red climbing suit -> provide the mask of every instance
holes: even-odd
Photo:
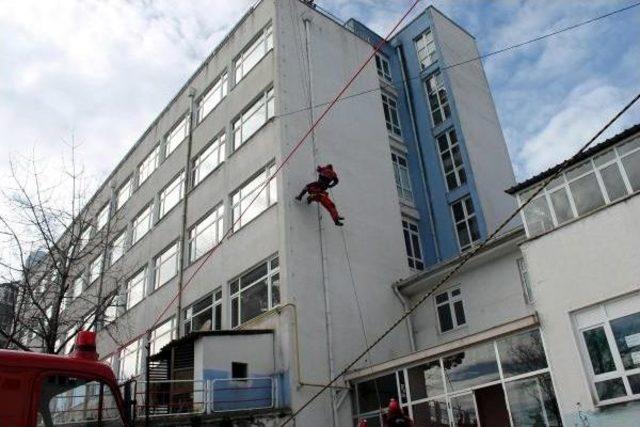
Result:
[[[341,226],[344,224],[341,222],[344,218],[340,216],[334,203],[329,196],[326,190],[338,184],[338,180],[337,176],[331,164],[324,166],[318,166],[317,171],[319,176],[317,181],[307,184],[300,194],[296,198],[300,201],[304,195],[308,193],[307,203],[318,202],[328,211],[336,225]]]

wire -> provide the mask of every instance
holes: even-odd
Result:
[[[351,362],[334,378],[329,383],[325,385],[306,402],[289,416],[280,427],[284,426],[294,419],[301,412],[336,382],[339,378],[343,376],[374,347],[378,344],[401,323],[409,316],[455,274],[472,258],[500,233],[537,195],[541,193],[548,184],[556,178],[616,121],[640,99],[640,93],[639,93],[627,104],[570,158],[561,163],[556,172],[549,176],[529,198],[511,213],[487,238],[464,255],[455,267],[448,272],[437,284],[404,313],[366,349],[362,352]]]
[[[459,62],[441,67],[440,70],[447,70],[479,60],[487,58],[506,52],[552,37],[565,32],[579,28],[586,25],[591,24],[614,15],[634,8],[640,6],[639,2],[627,6],[607,13],[551,32],[540,36],[493,51]],[[277,117],[284,117],[306,111],[311,108],[321,107],[330,103],[330,100],[310,107],[305,107],[278,115]],[[380,84],[376,87],[358,92],[342,97],[340,101],[364,95],[381,90]],[[423,76],[419,74],[401,79],[393,82],[399,84],[413,80],[422,78]]]

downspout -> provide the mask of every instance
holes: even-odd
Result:
[[[411,314],[405,318],[409,337],[410,349],[412,353],[416,351],[416,346],[415,341],[413,324]],[[392,284],[392,288],[396,296],[399,300],[402,306],[404,314],[408,311],[408,303],[406,298],[401,292],[399,288],[397,283]]]
[[[320,210],[319,206],[317,207],[318,217],[318,225],[321,257],[322,281],[322,287],[324,296],[325,314],[326,341],[330,380],[335,377],[335,366],[333,346],[332,316],[330,305],[330,296],[328,290],[328,271],[326,254]],[[313,72],[311,65],[310,50],[311,37],[310,30],[310,18],[303,18],[305,29],[305,43],[306,63],[308,74],[307,85],[309,110],[309,120],[312,124],[314,120]],[[338,415],[337,411],[335,390],[331,389],[332,422],[334,427],[337,426]],[[310,135],[313,149],[314,166],[318,167],[317,148],[315,137],[315,130],[312,130]]]
[[[406,69],[406,65],[401,46],[396,47],[397,54],[400,60],[400,65],[402,76],[404,90],[407,100],[407,106],[414,135],[414,142],[419,159],[420,174],[422,183],[425,189],[428,201],[427,211],[428,213],[431,233],[434,243],[436,262],[440,262],[441,260],[439,242],[435,228],[435,217],[433,213],[431,192],[426,174],[426,167],[424,159],[424,154],[418,140],[418,131],[415,119],[415,114],[413,108],[413,101],[409,90]]]
[[[191,87],[188,95],[190,99],[189,108],[189,129],[187,139],[187,150],[185,164],[184,190],[181,217],[181,230],[179,238],[179,258],[177,307],[176,322],[177,336],[180,337],[182,329],[181,324],[182,298],[182,294],[184,283],[185,253],[185,240],[187,224],[188,190],[190,185],[191,171],[191,161],[190,163],[192,149],[193,129],[195,121],[194,116],[195,108],[194,110],[196,92],[195,88]]]

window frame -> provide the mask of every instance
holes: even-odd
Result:
[[[434,295],[433,299],[435,310],[435,316],[437,320],[439,334],[445,334],[462,328],[468,324],[468,318],[461,286],[457,285]],[[451,329],[443,330],[438,309],[443,306],[447,306],[451,317],[453,326]],[[459,323],[457,317],[455,310],[455,303],[459,302],[462,307],[462,312],[464,316],[464,323]],[[447,300],[443,302],[437,303],[437,297],[447,294]],[[458,291],[458,295],[453,295],[454,291]]]
[[[102,273],[103,255],[102,253],[97,256],[90,262],[88,272],[89,270],[88,281],[89,286],[99,279]],[[96,263],[98,264],[97,269],[97,274],[95,268]],[[96,273],[95,278],[93,273]]]
[[[133,193],[133,181],[132,176],[127,177],[124,182],[117,190],[115,198],[115,212],[122,208],[131,197]],[[123,191],[126,191],[126,196],[123,196]]]
[[[118,354],[118,375],[117,377],[119,381],[123,381],[129,379],[129,378],[122,377],[123,373],[123,366],[127,356],[129,356],[135,353],[135,374],[130,378],[135,378],[142,374],[142,363],[143,351],[144,347],[143,345],[142,338],[138,338],[128,344],[122,348]],[[131,350],[128,349],[134,346],[136,347]]]
[[[186,191],[186,175],[184,170],[183,170],[176,174],[166,186],[162,188],[158,195],[158,202],[159,206],[158,213],[158,220],[163,218],[177,206],[182,202]],[[168,197],[173,195],[175,191],[178,191],[178,198],[174,204],[167,206],[166,203]]]
[[[383,54],[378,51],[375,55],[375,63],[378,76],[384,81],[388,83],[392,83],[392,76],[390,70],[390,66],[388,58]]]
[[[225,206],[223,202],[220,202],[213,208],[199,219],[192,225],[188,228],[188,234],[187,243],[189,264],[191,264],[198,260],[202,256],[208,252],[214,247],[219,244],[225,233],[224,228]],[[214,244],[198,254],[197,239],[198,237],[211,230],[212,226],[215,233],[215,237],[213,240]],[[213,218],[213,221],[202,230],[196,231],[200,225]]]
[[[229,75],[226,69],[219,74],[211,85],[207,88],[199,99],[196,106],[196,122],[199,124],[210,114],[214,111],[219,104],[224,100],[229,91]],[[209,107],[205,108],[206,105],[210,99],[219,93],[219,100]]]
[[[420,227],[418,222],[403,215],[402,220],[403,237],[405,244],[405,251],[409,268],[414,271],[423,271],[425,268],[424,253],[420,233]],[[416,257],[416,249],[414,244],[416,241],[418,245],[418,249],[420,253],[420,257]],[[408,253],[409,245],[411,248],[412,254]],[[412,230],[411,226],[412,226],[416,229]],[[408,236],[410,240],[406,240]]]
[[[451,116],[451,109],[448,91],[445,84],[443,74],[439,71],[438,71],[428,76],[424,82],[425,91],[427,96],[427,102],[433,127],[439,126],[446,122]],[[431,103],[432,95],[436,101],[437,100],[437,106],[435,110]],[[441,119],[436,123],[435,113],[439,113]],[[435,88],[432,92],[431,81],[435,81]],[[442,91],[444,91],[445,100],[442,99]]]
[[[183,327],[186,334],[194,332],[193,325],[193,319],[209,310],[211,311],[211,330],[222,330],[223,316],[223,294],[222,287],[218,287],[208,294],[200,298],[185,308],[183,310]],[[193,313],[193,307],[210,296],[211,296],[211,303],[197,312]],[[220,325],[216,321],[216,310],[220,309]],[[187,323],[189,326],[189,332],[187,332]]]
[[[176,277],[179,271],[179,263],[181,254],[179,240],[175,240],[153,258],[153,291],[158,289]],[[161,283],[159,277],[163,266],[171,261],[171,257],[176,257],[173,261],[175,264],[175,268],[172,275]],[[172,251],[176,251],[169,255],[168,253]],[[163,259],[166,255],[167,259]]]
[[[273,48],[274,43],[273,36],[273,26],[272,22],[269,22],[245,45],[237,56],[233,59],[234,80],[234,84],[237,85],[251,72],[267,55]],[[245,69],[244,65],[246,64],[247,59],[261,47],[265,49],[263,51],[251,66]]]
[[[146,157],[141,161],[137,168],[138,184],[139,188],[143,183],[147,181],[150,176],[156,171],[159,166],[160,162],[160,145],[156,144]],[[146,172],[143,174],[143,170]]]
[[[452,127],[439,134],[435,137],[439,160],[440,160],[441,171],[446,187],[449,192],[456,190],[467,183],[467,173],[460,143],[456,130]],[[448,172],[446,169],[444,157],[446,153],[450,156],[452,169]],[[449,184],[448,176],[453,175],[456,183],[456,187],[451,187]],[[460,157],[460,164],[456,165],[454,152],[456,147]],[[443,136],[447,143],[447,147],[443,150],[440,144],[440,140]],[[452,133],[455,137],[455,143],[452,143]]]
[[[168,335],[169,337],[169,342],[177,338],[177,324],[175,316],[171,316],[151,330],[150,334],[149,345],[149,356],[156,354],[161,350],[163,346],[159,348],[155,348],[159,340],[160,341]],[[161,328],[167,325],[168,323],[170,327],[168,331],[164,331],[159,335],[156,334]]]
[[[394,174],[396,185],[400,199],[410,203],[414,203],[414,200],[411,180],[407,157],[403,154],[391,150],[391,157],[394,170]],[[406,183],[403,182],[403,178],[406,179]]]
[[[232,144],[232,152],[236,151],[244,145],[266,125],[275,115],[275,91],[272,83],[266,88],[260,94],[250,101],[248,105],[243,108],[242,112],[235,117],[231,122]],[[245,135],[244,127],[255,115],[260,114],[262,109],[264,109],[264,120],[251,132]]]
[[[96,224],[95,228],[97,232],[103,229],[107,224],[109,220],[110,208],[110,204],[106,203],[98,212],[96,216]]]
[[[397,137],[402,138],[402,132],[397,97],[385,91],[381,91],[381,96],[386,127],[388,132],[389,133]]]
[[[139,211],[136,215],[131,222],[131,244],[132,246],[141,240],[153,229],[154,221],[154,205],[153,201],[152,201]],[[148,222],[148,226],[142,234],[138,235],[138,227],[144,223],[144,222],[140,219],[146,217],[146,221]]]
[[[113,266],[117,261],[123,257],[126,252],[126,244],[127,230],[125,229],[120,232],[120,233],[116,235],[112,241],[109,246],[109,267]],[[121,254],[117,258],[113,258],[114,249],[116,245],[119,240],[123,241],[121,246],[117,246],[121,248]]]
[[[422,70],[426,69],[438,61],[438,54],[436,44],[431,29],[429,28],[414,39],[414,43],[417,58]],[[419,44],[424,41],[424,46],[420,48]],[[423,56],[422,51],[427,54]]]
[[[187,139],[190,131],[190,118],[189,114],[185,114],[175,123],[169,132],[163,138],[164,142],[163,147],[163,158],[166,159]],[[181,128],[183,131],[183,135],[181,139],[174,139],[179,138]]]
[[[460,252],[463,252],[472,248],[482,239],[479,222],[474,202],[470,194],[457,200],[450,205],[451,216],[454,227]],[[469,242],[466,246],[462,246],[458,229],[458,224],[465,223],[465,228]],[[457,204],[461,204],[464,213],[464,217],[461,221],[456,219],[454,207]],[[473,218],[475,221],[478,233],[478,238],[474,240],[472,236],[470,223]],[[473,208],[473,213],[469,214],[467,207],[467,200],[470,201]]]
[[[146,295],[146,286],[148,278],[148,271],[147,264],[141,268],[135,273],[127,279],[125,287],[125,311],[129,311],[143,301]],[[131,301],[131,294],[133,290],[139,288],[137,287],[141,287],[140,298],[132,304]],[[133,281],[138,281],[133,286],[131,285]]]
[[[226,161],[226,132],[223,130],[200,151],[191,161],[191,188],[194,188],[220,167]],[[208,162],[206,161],[213,159],[218,162],[202,175],[201,167]]]
[[[275,305],[273,302],[273,292],[274,276],[278,274],[278,287],[281,288],[280,265],[279,254],[274,254],[265,260],[254,265],[228,282],[229,292],[229,318],[231,329],[235,329],[247,322],[259,316],[258,315],[244,321],[242,321],[242,294],[262,282],[263,280],[267,282],[267,308],[265,313],[281,305],[280,297]],[[264,263],[267,267],[267,274],[255,279],[250,283],[246,285],[242,285],[242,278],[247,276],[247,275],[263,265]],[[234,324],[233,309],[233,304],[237,299],[237,324]],[[231,290],[232,284],[237,281],[237,291],[233,292]],[[276,260],[277,266],[272,267],[272,263]]]
[[[230,215],[231,213],[231,225],[234,233],[242,228],[278,202],[277,180],[274,174],[277,169],[275,163],[272,163],[262,168],[250,178],[232,192],[229,198],[231,202]],[[263,187],[266,194],[267,205],[248,220],[244,220],[244,214],[248,208],[242,209],[242,202],[248,200],[250,204],[256,196],[256,191],[263,191]],[[264,177],[249,194],[242,196],[242,190],[250,186],[259,179],[264,173]],[[241,195],[236,202],[236,195]],[[255,204],[250,205],[255,207]]]

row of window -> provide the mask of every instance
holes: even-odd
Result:
[[[545,232],[576,218],[587,214],[600,207],[613,202],[640,190],[640,137],[625,142],[594,157],[566,171],[544,188],[542,192],[523,209],[522,216],[529,236],[534,236]],[[519,203],[524,204],[538,187],[521,192],[518,196]]]

